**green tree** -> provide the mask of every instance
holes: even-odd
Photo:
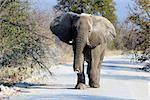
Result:
[[[19,65],[28,64],[28,63],[35,64],[40,62],[40,60],[44,54],[44,50],[42,48],[42,44],[40,39],[35,33],[34,35],[35,31],[34,25],[35,26],[31,18],[30,17],[30,12],[28,0],[1,0],[0,3],[0,67],[4,67],[7,66],[11,67],[15,67]]]
[[[133,29],[130,31],[132,32],[131,39],[133,40],[132,43],[131,49],[133,49],[137,51],[141,51],[142,56],[143,54],[142,58],[139,58],[139,60],[143,60],[144,61],[149,59],[150,61],[150,22],[149,24],[150,16],[150,12],[149,8],[150,2],[149,0],[136,0],[135,3],[136,5],[134,9],[131,9],[130,13],[129,20],[133,25]]]
[[[130,10],[130,14],[128,18],[128,22],[129,21],[131,26],[133,26],[131,30],[130,29],[130,33],[127,38],[130,43],[126,43],[130,46],[127,47],[128,49],[136,51],[135,52],[135,54],[140,53],[140,54],[136,56],[137,60],[138,60],[142,62],[148,60],[150,62],[150,8],[149,10],[150,1],[148,0],[134,0],[135,4],[135,7]],[[150,63],[149,64],[149,69],[150,67]]]
[[[87,13],[97,15],[101,15],[109,19],[112,23],[116,23],[117,19],[116,17],[114,4],[113,0],[57,0],[57,2],[58,2],[56,6],[55,5],[56,10],[59,10],[67,12],[70,11],[77,13]]]

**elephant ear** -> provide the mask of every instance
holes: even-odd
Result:
[[[72,41],[74,34],[74,32],[72,30],[72,25],[73,21],[78,15],[74,13],[70,12],[62,14],[61,15],[57,17],[51,22],[50,27],[51,30],[53,34],[54,34],[62,41],[68,44],[70,44],[69,41]]]
[[[99,16],[93,16],[92,19],[93,21],[92,32],[90,37],[89,40],[90,47],[96,47],[97,45],[111,42],[115,37],[116,35],[115,29],[112,23],[107,19],[103,17]]]

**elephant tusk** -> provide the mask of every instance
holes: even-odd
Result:
[[[74,43],[73,42],[73,40],[69,41],[70,44]]]
[[[78,70],[76,70],[75,73],[77,73],[77,74],[81,72]]]
[[[88,38],[87,41],[87,45],[90,46],[90,43]]]

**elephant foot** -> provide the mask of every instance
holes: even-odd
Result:
[[[77,89],[84,90],[86,87],[86,85],[82,83],[78,83],[75,87],[75,89]]]
[[[90,83],[90,85],[89,83],[90,87],[95,88],[99,88],[100,87],[99,83]]]

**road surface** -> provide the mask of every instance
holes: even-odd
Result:
[[[72,64],[70,63],[60,65],[53,67],[52,71],[55,75],[52,77],[46,80],[48,85],[46,86],[31,86],[28,88],[22,88],[22,92],[17,95],[18,96],[13,96],[9,97],[9,100],[150,100],[150,89],[150,73],[146,72],[140,71],[136,68],[141,67],[142,67],[142,65],[131,62],[129,58],[121,56],[118,56],[114,57],[108,57],[104,59],[103,66],[101,72],[101,83],[100,81],[101,87],[99,88],[88,88],[84,90],[78,90],[74,89],[74,87],[76,83],[76,75],[73,71]],[[88,80],[86,77],[86,84],[88,84]]]

